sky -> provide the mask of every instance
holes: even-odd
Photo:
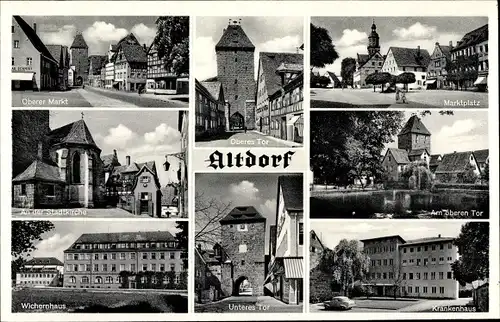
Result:
[[[466,33],[484,25],[488,23],[488,17],[367,17],[311,17],[311,23],[324,28],[328,30],[339,56],[337,60],[331,65],[327,66],[319,72],[327,70],[340,75],[341,61],[347,57],[357,58],[357,53],[367,54],[368,37],[371,31],[371,26],[374,19],[380,39],[381,55],[386,55],[390,46],[399,47],[416,48],[419,44],[422,49],[426,49],[431,56],[437,41],[442,45],[448,45],[451,40],[454,46]]]
[[[177,182],[177,173],[179,161],[174,157],[169,157],[168,161],[171,165],[169,171],[164,171],[163,164],[166,160],[165,155],[171,153],[180,152],[180,133],[177,129],[178,111],[120,111],[118,117],[116,111],[84,111],[84,119],[97,145],[101,150],[101,156],[113,153],[113,149],[117,149],[118,161],[125,166],[127,154],[131,157],[131,162],[138,162],[155,161],[160,183],[162,187],[171,182]],[[50,126],[52,130],[70,123],[80,120],[82,116],[80,110],[68,111],[59,111],[51,110],[50,115]]]
[[[89,55],[104,55],[106,54],[110,44],[115,44],[122,38],[132,32],[141,44],[151,45],[156,33],[156,26],[155,22],[157,17],[139,16],[21,16],[31,27],[35,22],[37,25],[37,34],[46,45],[54,44],[59,45],[71,46],[75,36],[78,33],[82,33],[85,40],[89,48]]]
[[[238,174],[229,173],[215,174],[197,173],[195,179],[195,187],[196,195],[202,193],[204,198],[208,197],[217,199],[226,204],[230,203],[229,211],[238,206],[254,206],[259,213],[266,218],[266,238],[265,249],[267,254],[269,250],[269,226],[275,224],[276,220],[277,190],[278,178],[281,174],[277,173],[255,174],[250,173]],[[195,229],[199,229],[199,222]]]
[[[437,111],[433,111],[431,115],[427,115],[420,120],[424,124],[431,134],[431,154],[443,154],[447,153],[471,151],[483,149],[488,149],[488,110],[483,110],[465,111],[455,110],[453,115],[440,115]],[[412,111],[406,110],[403,126],[412,114],[420,111]],[[394,136],[394,142],[388,144],[386,147],[397,148],[397,136]]]
[[[173,235],[179,231],[176,227],[175,222],[169,221],[115,221],[52,221],[55,228],[48,232],[42,234],[42,241],[35,244],[36,250],[31,253],[31,257],[55,257],[64,262],[64,250],[68,249],[83,233],[105,233],[128,232],[151,231],[168,231]]]
[[[215,46],[220,39],[230,19],[235,20],[241,19],[241,26],[255,47],[255,79],[257,74],[259,52],[297,52],[297,48],[303,44],[303,29],[304,17],[196,17],[196,36],[194,44],[195,72],[197,80],[203,80],[217,75],[217,68],[215,50]]]
[[[414,222],[402,221],[391,221],[389,225],[387,221],[369,220],[371,221],[352,221],[344,222],[340,225],[334,220],[327,221],[321,220],[317,220],[310,223],[310,229],[315,231],[323,244],[332,250],[342,239],[357,240],[396,235],[400,235],[403,239],[408,240],[431,237],[438,237],[439,233],[443,237],[458,237],[461,227],[464,221],[419,221],[417,226]]]

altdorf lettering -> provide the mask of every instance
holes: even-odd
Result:
[[[207,161],[209,163],[208,167],[215,169],[222,169],[226,167],[231,168],[235,167],[237,168],[246,167],[250,168],[255,167],[259,167],[263,168],[270,167],[276,168],[280,167],[287,168],[290,164],[291,160],[291,156],[295,154],[295,152],[289,151],[283,154],[271,155],[264,154],[257,156],[249,151],[243,154],[241,153],[234,154],[230,152],[224,154],[217,150],[212,153]]]

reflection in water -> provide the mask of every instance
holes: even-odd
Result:
[[[315,194],[311,199],[310,209],[312,218],[381,218],[385,217],[402,218],[489,218],[489,191],[461,191],[439,192],[396,190],[386,191],[350,192],[345,193],[333,192]]]

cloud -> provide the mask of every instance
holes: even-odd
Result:
[[[40,37],[44,43],[48,45],[51,44],[70,46],[72,43],[76,34],[76,27],[73,25],[65,25],[60,28],[50,28],[51,31],[40,31],[39,33]]]
[[[89,27],[83,32],[83,35],[86,41],[86,42],[93,43],[97,44],[101,42],[107,43],[109,45],[110,42],[115,42],[126,36],[129,32],[123,28],[116,28],[113,24],[102,21],[96,21]]]
[[[349,29],[345,29],[342,36],[338,41],[334,42],[336,46],[343,47],[349,47],[357,45],[364,45],[362,46],[366,48],[368,35],[364,32],[359,32],[359,31],[355,29],[351,30]]]
[[[109,129],[109,134],[103,138],[104,143],[110,146],[117,148],[125,148],[130,140],[134,139],[137,135],[123,124],[119,124],[117,127]]]
[[[257,195],[259,191],[259,190],[255,185],[254,183],[246,180],[242,180],[239,184],[231,184],[229,188],[229,190],[232,195],[232,200],[238,200],[238,201],[242,199],[248,201],[252,200],[256,200],[258,198]]]
[[[260,52],[296,52],[297,48],[301,46],[302,42],[300,36],[296,35],[289,35],[279,38],[275,38],[271,40],[265,42],[257,46]]]
[[[146,143],[155,145],[157,144],[169,142],[168,143],[179,141],[180,137],[180,132],[172,127],[168,126],[164,123],[157,126],[153,132],[148,132],[144,134],[144,138]]]
[[[142,23],[135,25],[131,30],[131,31],[138,39],[141,44],[145,44],[144,43],[148,46],[152,43],[155,37],[157,31],[155,27],[151,28]]]
[[[430,26],[422,24],[418,22],[407,28],[402,27],[394,29],[393,33],[398,39],[405,40],[428,39],[432,39],[435,36],[437,29],[435,26]]]
[[[272,219],[272,223],[274,223],[274,219],[276,214],[277,199],[266,199],[265,202],[257,207],[257,210],[270,219]]]
[[[50,237],[39,242],[36,246],[37,249],[33,252],[32,257],[54,257],[62,258],[63,251],[67,249],[76,239],[75,235],[71,233],[61,236],[58,232]]]
[[[195,67],[196,78],[199,80],[203,80],[213,76],[217,76],[217,69],[215,47],[216,44],[212,37],[197,37],[194,45],[195,49],[194,53],[195,57],[196,66]]]
[[[444,140],[455,137],[465,135],[469,133],[475,129],[478,125],[475,120],[467,119],[459,120],[454,122],[451,126],[443,126],[437,136],[440,140]]]

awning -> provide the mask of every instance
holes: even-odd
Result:
[[[487,78],[485,77],[478,77],[476,81],[475,80],[474,85],[487,84]]]
[[[287,125],[294,125],[296,122],[301,116],[302,115],[294,115],[296,116],[292,116],[287,122]]]
[[[295,279],[303,278],[303,259],[301,258],[284,258],[285,276],[286,278],[290,278]]]
[[[12,73],[12,80],[28,81],[32,81],[34,77],[34,72],[14,72],[16,73]]]
[[[430,80],[428,80],[426,81],[426,85],[433,84],[437,81],[434,79]]]

